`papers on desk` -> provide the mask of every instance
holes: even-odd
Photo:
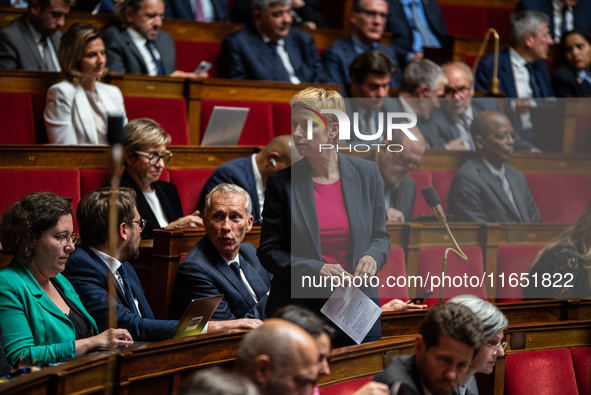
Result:
[[[321,309],[321,312],[358,344],[360,344],[380,316],[382,309],[372,301],[372,300],[356,287],[351,287],[347,288],[337,288]]]

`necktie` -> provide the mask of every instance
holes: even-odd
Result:
[[[278,52],[278,42],[269,42],[269,46],[271,53],[271,59],[273,68],[275,72],[275,81],[281,81],[290,82],[289,75]]]
[[[229,266],[236,275],[238,278],[238,279],[242,281],[242,278],[240,274],[240,269],[238,265],[234,260],[233,262],[231,262]]]
[[[123,283],[124,287],[124,291],[126,299],[129,305],[134,312],[139,315],[139,312],[135,303],[132,290],[130,285],[128,273],[126,267],[122,264],[118,270],[121,276]]]
[[[526,67],[529,73],[530,84],[532,91],[533,97],[536,98],[540,98],[542,97],[542,93],[536,77],[536,73],[535,73],[533,64],[529,63],[527,63],[525,67]]]
[[[195,0],[195,11],[196,21],[200,21],[201,22],[205,21],[205,17],[203,11],[202,5],[201,4],[201,0]]]
[[[44,38],[41,38],[41,43],[43,47],[44,65],[46,71],[57,71],[57,69],[53,60],[52,54],[46,37],[42,37]]]
[[[418,8],[419,6],[417,2],[421,0],[411,0],[410,4],[410,8],[413,20],[412,24],[413,24],[423,38],[424,46],[429,47],[433,47],[437,46],[437,42],[430,30],[428,26],[422,20],[419,15]]]
[[[566,18],[569,7],[568,6],[564,6],[562,9],[561,29],[561,35],[563,35],[568,31],[567,24],[567,18]]]
[[[465,136],[463,136],[464,144],[466,149],[469,150],[474,151],[475,149],[475,145],[472,136],[470,132],[471,121],[469,117],[464,114],[463,113],[460,117],[460,121],[465,131]],[[466,142],[467,144],[469,146],[466,146]]]
[[[156,54],[153,42],[149,41],[146,41],[146,46],[158,70],[158,75],[165,75],[163,67],[159,57]]]
[[[511,190],[507,180],[506,179],[502,174],[498,174],[497,177],[501,183],[503,187],[503,189],[514,211],[514,212],[520,220],[521,216],[519,210],[518,210]]]

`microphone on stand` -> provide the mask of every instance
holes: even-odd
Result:
[[[421,190],[426,203],[431,207],[435,215],[443,226],[453,243],[455,249],[450,247],[445,250],[442,265],[442,274],[441,285],[439,295],[439,302],[443,303],[444,286],[445,282],[443,276],[445,275],[447,263],[447,257],[450,251],[461,259],[467,261],[467,256],[465,255],[456,241],[449,227],[445,213],[441,205],[441,201],[434,187],[430,185]]]

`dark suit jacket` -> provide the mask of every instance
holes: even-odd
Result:
[[[220,77],[226,78],[275,81],[279,78],[275,74],[270,60],[271,50],[263,40],[254,25],[250,24],[229,35],[223,40],[221,54],[218,61]],[[327,80],[313,38],[310,34],[291,27],[289,34],[284,38],[286,51],[289,55],[290,61],[298,78],[304,83],[323,83]]]
[[[46,71],[44,63],[36,44],[32,33],[26,22],[25,14],[16,19],[9,25],[0,31],[0,69],[20,69],[27,70]],[[57,54],[58,47],[61,35],[59,31],[50,37],[53,46]]]
[[[148,74],[148,69],[139,51],[126,31],[115,26],[111,26],[103,31],[102,36],[106,47],[107,57],[107,66],[112,72],[121,73]],[[167,32],[160,31],[157,36],[155,41],[155,45],[161,56],[161,61],[165,74],[169,75],[176,70],[176,56],[174,40]]]
[[[587,97],[591,96],[591,84],[587,81],[579,78],[571,68],[565,67],[561,67],[557,69],[552,77],[553,86],[556,97]]]
[[[147,221],[146,226],[141,234],[142,239],[153,239],[153,229],[161,229],[155,216],[145,197],[139,187],[126,170],[121,176],[120,187],[129,187],[135,190],[136,194],[136,206],[141,217]],[[176,186],[171,183],[163,181],[158,181],[152,184],[166,216],[170,223],[183,216],[182,206]]]
[[[517,93],[508,49],[499,52],[498,65],[498,77],[500,81],[500,90],[505,93],[507,98],[517,98]],[[493,71],[493,54],[484,57],[479,63],[475,76],[475,90],[485,92],[490,91],[490,83],[492,79]],[[549,97],[554,96],[547,64],[545,60],[541,59],[534,63],[534,71],[542,92],[542,97]]]
[[[218,167],[209,177],[202,189],[196,209],[204,214],[205,199],[208,193],[216,186],[222,183],[229,183],[238,185],[245,189],[251,197],[254,220],[256,222],[261,220],[260,209],[253,170],[252,166],[251,157],[238,158],[225,163]]]
[[[128,303],[122,290],[108,268],[104,261],[88,248],[78,246],[70,256],[66,265],[66,269],[63,273],[72,284],[86,308],[95,320],[100,331],[107,330],[108,310],[108,294],[107,289],[109,281],[115,282],[117,292],[117,326],[128,330],[135,341],[158,341],[167,339],[176,326],[178,322],[171,320],[156,320],[145,296],[138,277],[131,264],[127,262],[122,263],[127,269],[129,275],[130,285],[133,293],[138,302],[141,317],[136,314]]]
[[[329,83],[345,85],[350,83],[349,70],[350,65],[358,54],[355,49],[353,36],[343,40],[338,41],[325,50],[322,56],[322,60],[327,74]],[[396,55],[393,48],[377,43],[375,50],[383,51],[392,57],[396,64],[396,72],[392,75],[390,87],[399,87],[401,79],[401,70],[397,62]]]
[[[314,311],[318,312],[330,293],[329,289],[317,288],[312,289],[300,287],[302,276],[317,276],[324,263],[321,255],[320,234],[316,210],[312,178],[312,169],[307,159],[305,158],[290,167],[275,173],[268,177],[260,245],[257,253],[262,264],[273,276],[272,285],[266,311],[269,317],[282,306],[293,303],[307,306]],[[385,214],[383,184],[376,165],[372,162],[339,154],[339,165],[342,191],[346,210],[350,225],[351,239],[351,252],[349,261],[354,269],[362,255],[370,255],[376,259],[379,271],[385,263],[389,254],[390,244],[388,234],[385,228]],[[362,290],[378,304],[378,293],[376,288],[362,288]],[[379,339],[379,319],[377,323],[365,339],[375,336]]]
[[[374,377],[372,381],[380,382],[392,386],[395,382],[400,381],[404,384],[404,395],[424,395],[422,385],[419,377],[419,373],[414,354],[413,356],[400,356],[393,358],[388,367]]]
[[[528,10],[533,10],[542,12],[549,17],[549,28],[552,38],[554,38],[554,22],[552,0],[521,0],[516,7],[516,12]],[[579,0],[577,4],[573,7],[574,27],[579,27],[589,31],[591,31],[591,0]]]
[[[165,18],[178,18],[191,20],[195,21],[195,14],[192,9],[191,0],[165,0]],[[221,22],[229,22],[230,18],[228,12],[228,4],[227,0],[211,0],[214,12],[214,20]]]
[[[516,222],[529,223],[542,221],[536,204],[532,196],[523,173],[505,164],[506,177],[509,183],[517,207],[520,213],[520,219],[514,211],[503,189],[501,182],[493,175],[480,157],[475,157],[466,161],[458,171],[453,179],[449,195],[448,203],[450,214],[454,215],[456,221],[473,222],[496,222],[507,223]]]
[[[242,280],[238,278],[233,271],[215,249],[207,234],[191,250],[179,267],[175,289],[175,306],[179,316],[193,299],[223,294],[224,298],[220,303],[211,319],[218,320],[230,320],[240,318],[257,318],[263,320],[266,316],[264,312],[267,300],[267,293],[270,287],[272,276],[261,265],[256,255],[256,247],[249,243],[241,243],[239,251],[240,265],[251,287],[257,296],[259,303],[255,301]]]
[[[434,119],[434,123],[437,127],[438,135],[443,146],[449,141],[460,137],[460,132],[457,127],[455,118],[442,108],[434,110],[430,116]],[[494,111],[503,112],[494,98],[473,98],[471,106],[474,118],[480,111]]]
[[[407,18],[400,0],[387,0],[389,7],[388,20],[386,30],[392,33],[392,44],[398,57],[399,64],[404,67],[407,63],[407,54],[413,52],[413,44],[414,40],[411,27]],[[424,10],[426,19],[432,32],[441,43],[445,38],[448,33],[439,3],[435,0],[421,0]]]

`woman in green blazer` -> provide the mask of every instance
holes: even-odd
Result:
[[[28,357],[31,361],[38,360],[45,364],[62,362],[109,345],[113,338],[116,345],[128,345],[134,343],[126,329],[110,329],[98,335],[95,321],[86,311],[74,289],[67,279],[60,274],[64,269],[67,259],[74,249],[78,235],[73,233],[72,208],[67,200],[53,193],[35,193],[22,198],[4,213],[0,227],[0,241],[4,248],[3,253],[15,255],[9,266],[0,271],[0,324],[2,331],[2,342],[9,362],[17,366],[22,357]]]

